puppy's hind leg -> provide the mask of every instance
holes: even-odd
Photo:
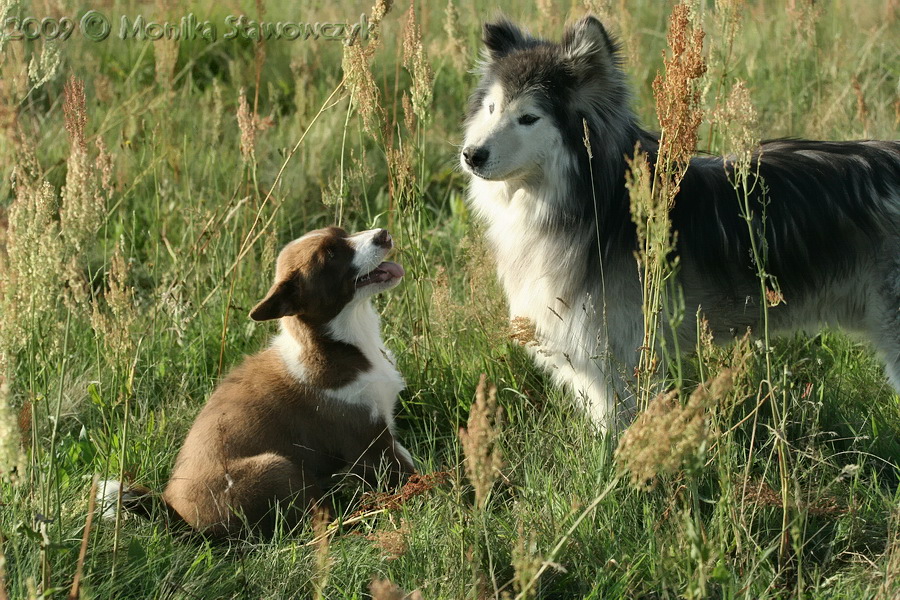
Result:
[[[323,500],[324,494],[315,478],[301,467],[282,455],[271,453],[265,453],[230,462],[226,476],[228,487],[222,497],[238,520],[246,521],[251,529],[265,535],[272,535],[278,522],[277,512],[281,513],[283,524],[286,530],[292,529],[316,508],[331,509]]]
[[[349,465],[348,472],[359,478],[372,488],[376,490],[381,482],[390,488],[394,488],[404,483],[409,476],[417,472],[411,455],[394,437],[385,423],[371,442],[364,448],[356,448],[345,457]],[[385,476],[384,482],[379,481],[380,474]]]

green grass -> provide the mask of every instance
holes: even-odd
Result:
[[[416,5],[435,90],[426,121],[405,122],[402,98],[412,84],[401,53],[406,4],[390,11],[372,66],[389,135],[370,136],[342,86],[340,43],[268,41],[260,54],[251,42],[222,40],[224,18],[233,7],[207,1],[168,12],[122,0],[102,4],[115,32],[121,14],[176,21],[188,12],[220,23],[218,42],[181,41],[175,62],[166,62],[165,42],[67,40],[56,45],[61,63],[36,87],[23,75],[43,44],[8,41],[0,54],[0,287],[0,375],[9,385],[9,404],[21,420],[23,457],[14,480],[0,461],[0,525],[9,598],[64,598],[76,572],[93,474],[120,475],[161,490],[188,426],[224,371],[264,345],[274,326],[253,324],[246,315],[270,285],[273,257],[282,244],[315,227],[338,222],[349,229],[390,226],[408,274],[401,287],[378,299],[386,338],[408,383],[398,407],[399,435],[426,471],[448,471],[447,481],[400,506],[337,529],[328,546],[328,568],[317,568],[311,530],[226,547],[173,536],[157,521],[93,522],[83,569],[83,598],[309,598],[321,584],[324,598],[367,598],[372,578],[386,578],[429,599],[514,597],[545,560],[550,563],[527,594],[545,598],[890,598],[900,593],[897,474],[900,467],[900,405],[869,348],[835,332],[777,340],[770,358],[777,400],[754,410],[766,368],[762,352],[752,355],[745,387],[711,411],[718,440],[681,471],[663,476],[651,492],[635,491],[613,464],[614,440],[602,438],[506,334],[504,303],[475,222],[464,205],[465,179],[455,166],[465,99],[474,86],[480,23],[496,15],[491,3],[456,1],[465,53],[459,63],[448,46],[443,5]],[[822,1],[809,36],[779,1],[747,5],[729,54],[712,2],[702,2],[710,69],[704,103],[711,112],[736,78],[747,81],[764,137],[895,138],[900,117],[900,11],[895,2]],[[71,149],[64,124],[63,87],[71,74],[85,83],[87,152],[93,165],[101,137],[113,160],[111,190],[100,217],[78,248],[47,244],[56,234]],[[624,41],[638,115],[650,127],[656,126],[650,84],[660,66],[670,5],[653,0],[595,2]],[[505,465],[484,508],[476,508],[459,441],[481,372],[497,385],[505,417],[498,434]],[[50,222],[13,251],[16,192],[9,175],[31,152],[39,165],[35,178],[53,185]],[[502,4],[504,13],[552,39],[585,8],[556,1],[546,14],[519,0]],[[370,4],[311,2],[295,9],[270,2],[266,20],[355,21]],[[240,88],[268,125],[257,133],[254,159],[243,162],[236,114]],[[682,375],[688,386],[729,364],[730,350],[687,360]],[[404,540],[396,556],[387,556],[376,541],[389,533]],[[405,149],[411,179],[404,179],[387,151]],[[45,17],[45,2],[16,7],[12,15]],[[700,148],[716,151],[723,142],[703,125]],[[778,474],[778,439],[786,441],[786,481]],[[87,7],[67,2],[55,16],[80,16]],[[14,270],[26,249],[39,271]],[[348,517],[360,492],[350,490],[342,499]],[[115,276],[116,247],[128,274]],[[240,6],[253,19],[257,6]]]

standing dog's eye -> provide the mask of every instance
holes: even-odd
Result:
[[[488,106],[489,114],[492,114],[494,111],[495,106],[494,103],[492,103]]]
[[[529,114],[525,114],[518,118],[518,123],[522,125],[531,125],[538,121],[540,117],[533,115]]]

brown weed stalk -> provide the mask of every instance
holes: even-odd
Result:
[[[105,155],[97,162],[89,154],[86,137],[87,112],[83,82],[71,76],[65,86],[63,107],[65,118],[65,126],[70,138],[70,152],[67,162],[66,182],[61,192],[60,229],[67,248],[75,256],[81,255],[95,239],[98,230],[106,216],[106,195],[95,168],[96,162],[104,164],[110,160]]]
[[[236,116],[240,133],[240,147],[242,159],[246,165],[255,163],[256,133],[255,116],[251,111],[246,95],[246,90],[242,87],[239,92],[238,108]]]
[[[375,53],[381,44],[381,22],[392,8],[393,0],[377,0],[369,16],[370,30],[370,41],[366,46],[359,43],[345,45],[342,58],[342,67],[345,85],[349,91],[351,102],[362,121],[364,130],[377,141],[383,142],[388,138],[386,128],[386,116],[381,100],[381,95],[371,70],[371,63]]]
[[[517,525],[517,533],[516,540],[511,553],[511,563],[514,573],[514,588],[518,593],[517,598],[527,599],[537,597],[538,590],[533,584],[534,580],[539,577],[539,572],[544,562],[543,558],[537,553],[537,543],[533,533],[526,533],[524,520],[519,519]]]
[[[688,5],[682,1],[673,8],[667,39],[670,55],[664,58],[664,76],[658,73],[653,83],[654,95],[661,132],[659,152],[657,160],[657,171],[662,167],[676,176],[675,187],[677,192],[677,183],[696,149],[697,134],[703,115],[700,108],[701,92],[697,83],[707,70],[702,54],[704,31],[691,23],[691,13]]]
[[[499,427],[502,417],[502,408],[497,405],[497,388],[487,381],[486,375],[482,373],[476,392],[476,400],[471,409],[466,428],[461,428],[459,434],[464,456],[465,471],[474,488],[477,507],[482,508],[486,505],[487,499],[503,465],[502,455],[497,443],[500,431]]]
[[[447,36],[447,51],[453,65],[458,71],[464,70],[468,59],[468,54],[467,45],[463,35],[458,9],[452,0],[448,0],[445,8],[444,31]]]
[[[420,123],[426,123],[428,116],[428,110],[431,104],[433,92],[433,72],[427,59],[422,41],[422,34],[417,20],[413,1],[411,0],[404,31],[403,48],[403,65],[411,75],[412,81],[410,92],[412,108]]]
[[[663,311],[668,309],[670,323],[675,324],[678,300],[671,288],[678,262],[670,258],[675,243],[671,229],[669,214],[697,143],[697,131],[702,120],[701,95],[698,83],[706,70],[702,54],[703,30],[691,22],[691,12],[686,2],[680,2],[672,11],[667,38],[670,54],[664,57],[664,74],[658,73],[653,85],[661,131],[655,165],[651,168],[648,155],[638,149],[630,161],[626,182],[630,195],[632,218],[637,227],[639,246],[637,256],[641,273],[644,323],[644,334],[636,373],[639,405],[646,406],[654,395],[652,382],[660,363],[658,348]]]
[[[116,246],[110,261],[107,276],[108,287],[104,295],[105,310],[97,298],[94,302],[91,317],[91,323],[94,330],[103,340],[110,352],[108,354],[110,358],[131,356],[134,350],[133,328],[137,318],[133,289],[128,283],[130,268],[123,252],[123,243],[121,240]]]

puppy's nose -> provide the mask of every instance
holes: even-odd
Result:
[[[464,148],[462,153],[466,164],[470,167],[475,168],[483,166],[487,161],[489,157],[489,150],[483,146],[472,148],[474,147],[469,146]]]
[[[389,233],[386,229],[380,229],[375,236],[373,240],[373,243],[383,248],[389,249],[393,247],[393,243],[392,238]]]

